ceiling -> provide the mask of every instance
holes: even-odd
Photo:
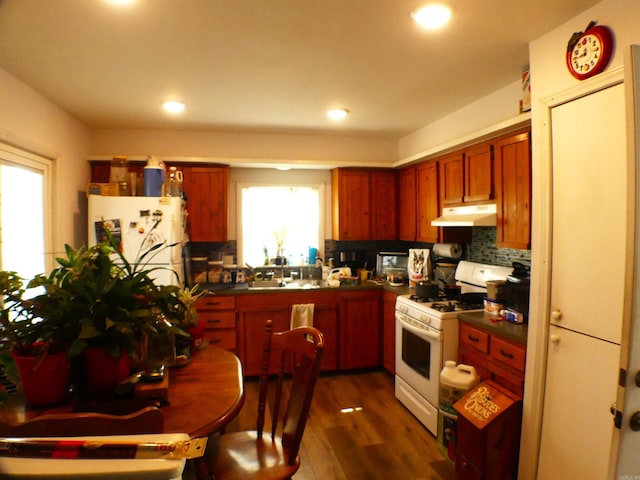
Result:
[[[420,0],[137,0],[133,6],[115,8],[104,0],[0,0],[0,66],[92,128],[144,128],[341,133],[398,139],[471,102],[517,80],[528,63],[528,43],[596,3],[600,0],[446,0],[453,8],[453,19],[446,31],[424,32],[413,23],[409,13],[421,4]],[[165,99],[183,100],[188,108],[179,116],[168,116],[159,107]],[[339,124],[331,123],[323,113],[330,107],[346,107],[351,115]]]

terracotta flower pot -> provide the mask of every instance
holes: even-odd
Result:
[[[40,364],[36,367],[37,358],[32,356],[22,356],[11,352],[18,371],[22,388],[27,402],[33,406],[42,406],[55,404],[63,401],[69,392],[70,380],[70,366],[67,351],[46,355]]]
[[[83,352],[85,369],[87,375],[90,392],[104,394],[113,392],[118,384],[130,375],[131,363],[131,359],[127,351],[122,353],[119,359],[113,358],[107,349],[99,348],[88,348]]]

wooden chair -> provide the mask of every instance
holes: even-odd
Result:
[[[0,437],[53,437],[109,435],[154,434],[162,433],[164,428],[164,418],[162,412],[156,407],[148,406],[130,414],[122,415],[116,415],[100,413],[71,413],[45,414],[23,422],[13,424],[8,422],[0,421]]]
[[[223,434],[219,438],[219,451],[211,472],[216,480],[239,480],[259,478],[263,480],[290,479],[299,468],[300,462],[298,453],[310,408],[324,348],[324,340],[321,332],[311,327],[299,327],[288,331],[273,333],[270,319],[266,324],[259,389],[257,424],[256,430]],[[271,421],[271,432],[263,432],[268,402],[270,407]]]

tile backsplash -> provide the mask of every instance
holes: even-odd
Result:
[[[517,261],[529,266],[531,262],[531,250],[525,250],[496,248],[496,239],[497,231],[496,227],[474,227],[472,231],[472,242],[463,246],[463,252],[462,259],[482,263],[505,266],[511,266],[513,261]],[[358,264],[354,266],[361,267],[366,262],[368,269],[376,266],[376,256],[379,251],[407,251],[411,248],[432,248],[434,244],[417,242],[395,241],[379,241],[339,242],[327,239],[324,244],[324,249],[318,253],[325,260],[333,257],[339,265],[338,256],[340,251],[357,252]],[[190,243],[191,256],[208,256],[215,251],[233,255],[237,259],[237,244],[235,239],[224,243]]]

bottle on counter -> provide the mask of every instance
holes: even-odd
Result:
[[[177,197],[182,197],[183,191],[183,175],[182,171],[178,171],[177,167],[173,166],[169,168],[167,187],[166,190],[166,196]]]

